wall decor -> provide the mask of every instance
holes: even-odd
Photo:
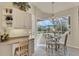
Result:
[[[31,8],[31,7],[28,2],[13,2],[13,6],[14,6],[21,10],[26,11],[30,8]]]

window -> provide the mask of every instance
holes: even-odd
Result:
[[[63,33],[67,31],[68,29],[69,31],[70,25],[70,17],[68,16],[65,16],[58,18],[51,20],[53,19],[42,20],[44,21],[38,21],[37,24],[38,28],[38,32],[48,32],[50,33],[55,32],[53,31]],[[54,28],[54,31],[53,30]]]
[[[62,16],[64,17],[57,18],[53,20],[54,26],[54,28],[56,31],[64,33],[65,31],[69,30],[70,26],[70,17],[68,16]]]
[[[39,21],[37,22],[38,30],[38,32],[48,32],[46,31],[50,32],[50,28],[53,27],[53,24],[51,20],[49,19],[45,19],[47,20]]]

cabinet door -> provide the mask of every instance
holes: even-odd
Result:
[[[20,52],[19,54],[20,50],[20,48],[19,43],[14,43],[16,44],[12,44],[12,55],[15,56],[20,56]],[[18,53],[17,55],[16,50],[16,48]]]
[[[16,28],[24,28],[24,12],[17,9],[13,9],[13,27]]]
[[[34,39],[30,39],[32,40],[29,40],[29,56],[31,56],[34,52]]]
[[[28,40],[24,40],[17,43],[13,44],[12,45],[12,52],[13,56],[28,56],[29,55],[29,51],[27,50],[29,50],[28,45]]]
[[[32,28],[32,17],[30,13],[27,13],[24,18],[25,18],[25,28],[30,29]]]
[[[3,32],[3,28],[2,27],[3,23],[2,19],[3,15],[2,17],[2,11],[0,7],[0,33]]]

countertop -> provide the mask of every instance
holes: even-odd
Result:
[[[0,41],[0,45],[7,45],[5,44],[9,45],[14,44],[20,42],[24,40],[32,40],[34,38],[31,37],[30,39],[29,36],[23,36],[21,37],[10,37],[7,41],[1,42]]]

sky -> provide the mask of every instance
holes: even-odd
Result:
[[[53,25],[51,21],[49,20],[43,20],[45,21],[40,21],[39,20],[38,25],[45,26],[49,25]]]
[[[39,21],[37,24],[37,25],[44,26],[53,25],[53,21],[47,19],[43,21]],[[64,23],[68,23],[68,17],[64,16],[63,17],[55,19],[54,25],[55,24],[61,23],[61,22]],[[60,22],[58,21],[60,20]]]

